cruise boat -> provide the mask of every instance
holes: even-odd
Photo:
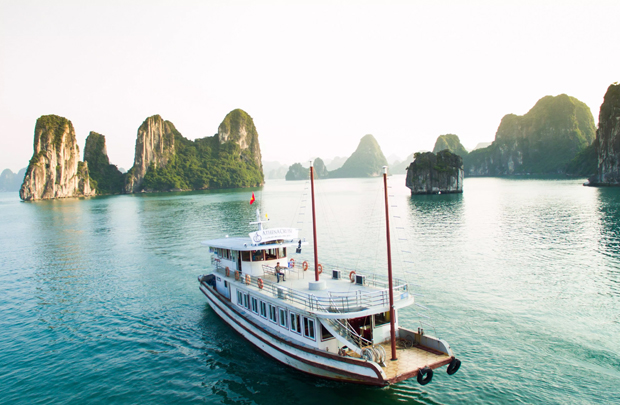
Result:
[[[202,242],[211,250],[212,273],[199,277],[200,287],[212,309],[229,325],[251,343],[271,357],[302,372],[333,380],[379,386],[385,386],[415,377],[420,384],[425,385],[433,379],[433,370],[447,365],[447,375],[453,375],[461,365],[446,341],[427,335],[423,328],[412,330],[401,326],[398,314],[401,309],[414,304],[414,299],[405,280],[392,277],[387,196],[387,169],[384,174],[388,270],[388,275],[324,266],[318,262],[314,195],[314,172],[310,166],[312,197],[314,260],[304,261],[295,258],[307,241],[299,237],[297,228],[264,228],[257,208],[256,230],[245,237],[228,237]]]

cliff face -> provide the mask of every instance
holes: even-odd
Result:
[[[75,133],[72,123],[65,118],[53,115],[39,117],[35,126],[34,149],[34,154],[28,166],[24,180],[19,192],[21,200],[32,200],[87,196],[95,195],[95,191],[91,189],[88,171],[88,165],[79,161],[79,148],[76,141]]]
[[[110,165],[106,145],[105,136],[91,131],[87,138],[84,153],[84,161],[88,163],[91,180],[93,180],[91,186],[95,188],[98,194],[118,194],[123,192],[124,184],[123,175],[115,165]]]
[[[512,114],[504,116],[497,131],[495,140],[489,147],[472,151],[464,159],[466,176],[497,176],[528,173],[539,174],[564,173],[569,162],[581,151],[595,140],[595,130],[593,118],[589,108],[583,102],[563,94],[555,97],[547,96],[538,101],[534,107],[522,117]]]
[[[464,175],[463,158],[446,150],[444,150],[436,154],[430,152],[422,153],[416,153],[414,156],[415,160],[410,164],[407,170],[406,182],[406,186],[411,189],[412,195],[419,194],[456,193],[463,193],[463,181]]]
[[[462,145],[458,136],[453,134],[448,134],[444,135],[440,135],[437,139],[434,148],[432,152],[437,153],[443,150],[448,150],[453,153],[462,157],[466,156],[468,153],[464,146]]]
[[[175,152],[175,133],[179,133],[170,121],[164,121],[159,115],[155,115],[146,119],[142,124],[138,130],[135,152],[134,164],[127,174],[125,186],[126,193],[133,193],[141,191],[142,182],[150,165],[153,165],[154,168],[165,167]]]
[[[375,138],[369,134],[362,138],[356,150],[346,161],[341,168],[335,170],[330,173],[330,177],[335,178],[374,177],[380,176],[383,172],[383,166],[387,166],[387,161],[382,151]]]
[[[247,113],[240,109],[235,109],[227,115],[218,128],[218,139],[221,144],[231,141],[237,144],[242,152],[247,151],[248,156],[262,172],[262,160],[259,142],[258,141],[258,134],[252,118]]]
[[[596,136],[596,141],[598,161],[598,168],[596,176],[590,179],[591,185],[620,186],[620,84],[612,84],[608,89],[605,95],[603,104],[601,106],[599,116],[599,126]]]

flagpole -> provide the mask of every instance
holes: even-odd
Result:
[[[317,238],[316,227],[315,201],[314,188],[314,174],[313,165],[311,161],[310,166],[311,193],[312,207],[313,230],[314,252],[314,258],[315,278],[316,283],[319,281],[318,264]]]
[[[389,300],[390,324],[391,349],[392,361],[397,360],[395,337],[395,312],[394,308],[393,285],[392,271],[391,248],[389,224],[389,207],[388,202],[387,179],[387,166],[383,166],[384,171],[383,178],[384,182],[385,198],[386,229],[387,249],[388,277]]]

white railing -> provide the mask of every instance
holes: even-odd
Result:
[[[295,303],[307,310],[321,310],[327,312],[346,313],[359,311],[373,307],[389,307],[389,293],[387,289],[372,291],[358,290],[346,292],[328,292],[328,297],[320,297],[290,288],[284,286],[265,279],[265,277],[259,277],[246,274],[233,270],[229,270],[228,277],[234,277],[236,281],[255,287],[260,288],[278,298]],[[407,298],[408,286],[405,282],[394,289],[394,302]],[[221,267],[216,262],[216,272],[225,276],[227,276],[225,268]]]

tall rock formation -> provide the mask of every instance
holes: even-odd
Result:
[[[620,84],[614,83],[608,88],[601,106],[599,116],[599,125],[596,136],[596,145],[598,160],[597,174],[590,179],[590,185],[597,186],[620,186]]]
[[[34,153],[29,163],[24,180],[19,192],[22,200],[32,200],[88,196],[94,195],[95,191],[91,189],[87,163],[79,162],[79,149],[75,135],[75,131],[71,122],[65,118],[54,115],[47,115],[39,118],[35,124]]]
[[[253,161],[256,166],[260,168],[262,173],[262,160],[259,142],[258,141],[258,134],[252,118],[244,111],[240,109],[236,109],[227,114],[227,115],[219,126],[217,135],[220,143],[221,144],[231,141],[237,144],[242,152],[246,153],[249,159]]]
[[[88,163],[89,171],[93,186],[96,190],[98,194],[119,194],[123,192],[124,186],[124,178],[122,173],[118,170],[117,166],[110,164],[106,147],[105,136],[91,131],[86,140],[84,155],[84,161]]]
[[[330,177],[335,178],[374,177],[380,176],[383,172],[383,166],[387,166],[387,161],[379,145],[373,135],[368,134],[362,138],[356,150],[346,161],[341,168],[335,170],[330,173]]]
[[[213,136],[191,140],[184,138],[171,122],[165,121],[158,115],[149,118],[139,127],[136,143],[136,152],[134,165],[126,175],[125,192],[130,193],[145,191],[172,191],[200,189],[255,187],[264,184],[264,178],[258,134],[251,117],[242,110],[237,109],[229,113],[220,125],[218,133]]]
[[[522,116],[510,114],[503,117],[497,131],[495,140],[489,147],[472,151],[464,158],[465,174],[469,176],[498,176],[518,174],[551,174],[564,173],[569,162],[581,151],[595,140],[595,129],[593,117],[587,105],[572,97],[563,94],[555,97],[549,96],[541,98],[528,113]]]
[[[138,129],[135,151],[134,165],[127,173],[125,188],[126,193],[134,193],[142,190],[142,183],[147,171],[151,165],[155,168],[166,166],[171,158],[175,153],[175,136],[178,132],[172,123],[168,121],[164,121],[160,115],[155,115],[146,119]]]
[[[290,166],[286,174],[285,179],[288,181],[305,180],[309,180],[309,168],[301,166],[301,163],[296,163]],[[324,179],[330,177],[330,174],[325,165],[322,159],[317,157],[313,162],[314,172],[314,179]]]
[[[453,153],[462,157],[467,156],[468,152],[463,145],[462,145],[458,136],[454,134],[448,134],[444,135],[440,135],[437,139],[434,148],[432,152],[437,153],[443,150],[448,150]]]
[[[414,160],[407,169],[406,185],[411,191],[412,195],[421,194],[456,193],[463,193],[463,187],[464,170],[463,165],[463,158],[445,149],[436,154],[430,152],[414,154]]]

